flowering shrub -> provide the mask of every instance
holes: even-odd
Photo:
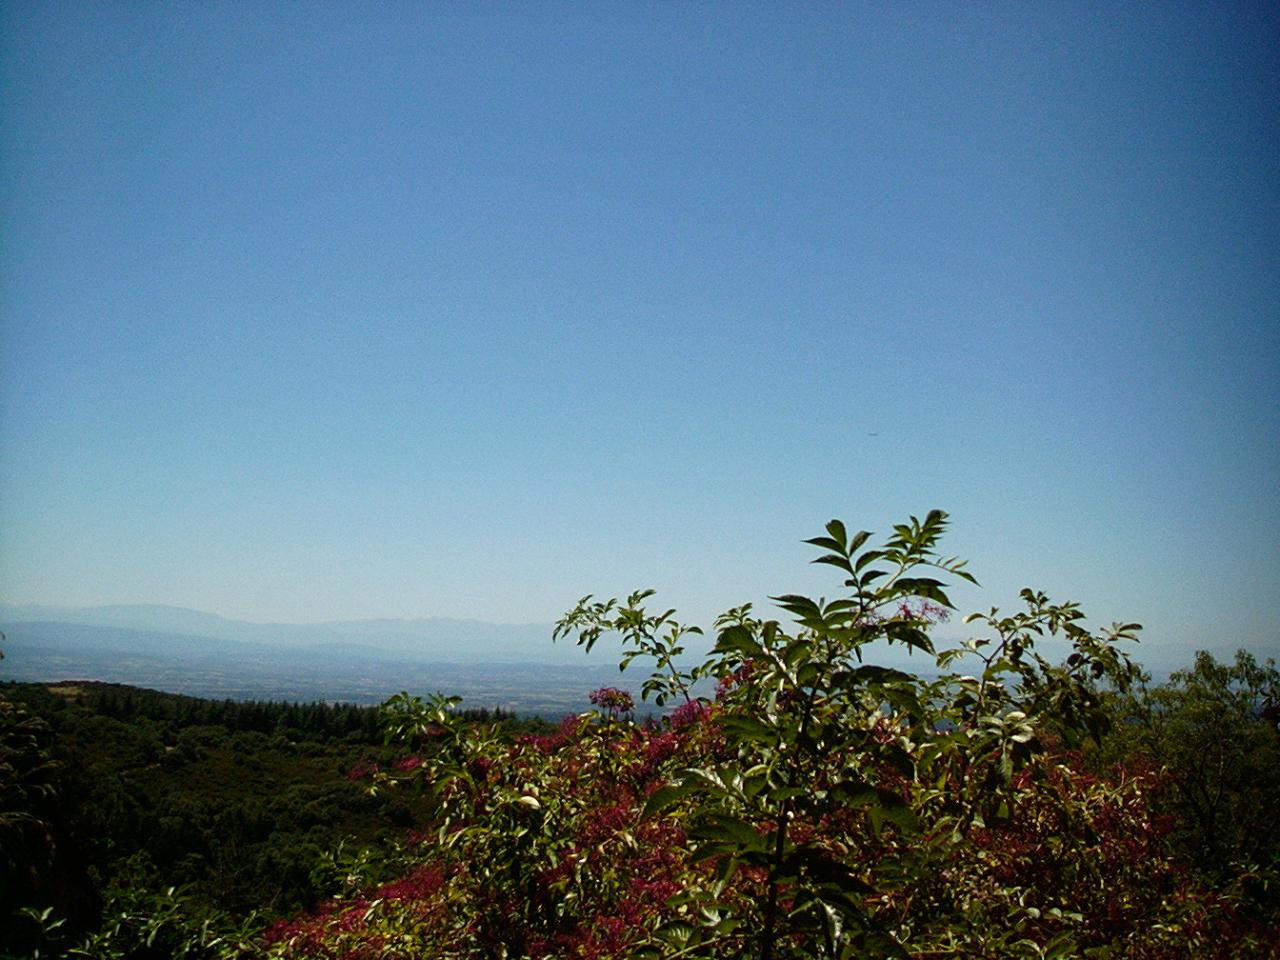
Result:
[[[627,692],[617,688],[605,687],[593,691],[590,695],[590,702],[599,707],[612,719],[631,713],[634,708],[634,702],[632,696]]]
[[[679,730],[671,723],[642,725],[617,720],[633,706],[624,692],[605,689],[595,699],[601,711],[588,717],[568,717],[555,734],[500,739],[494,729],[468,727],[451,719],[448,700],[397,699],[388,712],[403,719],[418,711],[420,731],[428,731],[436,749],[429,760],[403,769],[371,773],[381,788],[404,788],[413,782],[434,793],[441,813],[432,831],[415,830],[412,856],[435,884],[421,897],[391,884],[330,904],[323,911],[273,928],[266,940],[278,955],[316,957],[403,956],[629,956],[651,921],[674,913],[665,902],[682,889],[678,877],[689,871],[686,836],[673,818],[641,816],[646,797],[665,782],[663,772],[702,759],[715,735],[709,709],[686,711]]]
[[[567,718],[556,734],[507,739],[494,727],[461,723],[451,698],[418,699],[403,693],[386,704],[387,729],[414,761],[369,773],[377,789],[420,787],[436,798],[436,817],[415,832],[403,883],[371,886],[268,933],[267,949],[279,957],[604,958],[1102,957],[1269,956],[1280,944],[1274,932],[1240,921],[1229,898],[1201,889],[1167,853],[1164,825],[1151,815],[1147,798],[1161,787],[1159,771],[1118,769],[1106,776],[1087,773],[1070,749],[1108,724],[1101,687],[1125,688],[1137,672],[1120,645],[1136,638],[1134,623],[1090,633],[1078,608],[1023,590],[1024,611],[975,616],[988,635],[953,650],[935,651],[927,629],[951,608],[944,583],[929,573],[972,580],[961,562],[936,553],[946,516],[938,511],[900,525],[878,549],[834,520],[812,543],[824,552],[817,561],[842,571],[847,595],[831,602],[790,595],[773,599],[795,619],[790,630],[741,606],[719,618],[711,658],[686,667],[682,642],[695,630],[643,607],[651,592],[599,603],[586,596],[555,631],[589,648],[607,632],[623,637],[623,666],[643,657],[653,664],[642,695],[675,708],[662,722],[634,722],[631,696],[610,687],[595,692],[592,713]],[[941,675],[933,681],[870,663],[875,644],[902,645],[934,658]],[[1063,664],[1049,663],[1034,647],[1042,634],[1062,635],[1073,649]],[[713,698],[694,694],[705,679],[716,681]]]

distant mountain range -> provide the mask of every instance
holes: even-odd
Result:
[[[409,620],[373,619],[304,624],[247,622],[191,609],[159,605],[120,605],[81,607],[0,604],[0,629],[22,634],[38,623],[41,634],[62,644],[80,641],[88,648],[134,644],[153,653],[185,656],[206,654],[213,640],[226,655],[237,653],[247,657],[272,656],[281,651],[346,653],[447,663],[508,662],[582,664],[585,656],[572,642],[551,643],[552,624],[500,624],[476,620],[430,618]],[[77,631],[81,627],[101,629]]]
[[[242,699],[343,700],[374,703],[399,690],[457,693],[479,706],[502,706],[526,712],[553,715],[577,708],[594,686],[618,682],[616,646],[603,641],[589,657],[571,641],[551,642],[551,624],[506,625],[474,620],[435,618],[412,620],[358,620],[314,624],[254,623],[183,608],[154,605],[70,607],[0,604],[0,630],[5,634],[0,679],[35,680],[94,679],[143,685],[178,693]]]

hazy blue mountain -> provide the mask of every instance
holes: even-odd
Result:
[[[217,615],[183,608],[160,605],[111,605],[87,607],[0,604],[0,621],[27,621],[58,622],[202,636],[218,636],[230,639],[251,639],[236,635],[237,623]]]
[[[186,659],[239,659],[245,661],[260,659],[272,651],[269,646],[209,636],[50,620],[16,621],[5,617],[0,624],[6,638],[5,645],[11,658],[17,649],[34,648],[62,653],[93,652]]]
[[[60,607],[0,604],[0,630],[21,622],[139,631],[139,641],[152,650],[159,641],[142,637],[141,633],[174,635],[171,645],[176,651],[190,648],[194,637],[279,648],[336,648],[366,656],[394,656],[419,661],[468,663],[483,662],[583,663],[583,653],[571,643],[552,644],[550,624],[499,624],[481,621],[443,618],[404,620],[380,619],[329,622],[313,624],[259,623],[236,620],[190,609],[157,605],[117,605],[94,607]],[[109,634],[86,631],[82,642],[93,648],[108,642]],[[66,641],[74,631],[60,629],[57,635]]]
[[[160,607],[57,608],[0,606],[0,629],[5,633],[0,679],[26,681],[101,680],[214,698],[377,703],[402,689],[422,695],[438,691],[461,696],[468,705],[505,708],[554,718],[587,709],[589,691],[604,684],[631,686],[631,678],[618,678],[615,656],[586,656],[573,644],[552,645],[549,627],[510,628],[476,621],[373,621],[319,625],[251,624],[180,609]],[[150,629],[122,624],[171,625],[205,633]],[[60,619],[17,619],[33,615],[110,621],[99,624]]]

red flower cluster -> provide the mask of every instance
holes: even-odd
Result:
[[[332,901],[321,906],[313,914],[277,923],[267,929],[262,937],[264,947],[284,948],[289,955],[307,957],[339,957],[343,960],[362,960],[391,955],[384,938],[378,936],[358,937],[358,943],[349,949],[333,950],[335,936],[359,934],[366,928],[370,915],[384,902],[395,904],[413,914],[417,922],[428,923],[443,911],[443,904],[439,895],[447,879],[445,873],[436,865],[427,864],[418,867],[401,879],[382,885],[356,898],[345,901]]]
[[[679,731],[691,725],[704,721],[710,716],[711,706],[698,700],[688,700],[673,711],[669,718],[669,726],[674,731]]]

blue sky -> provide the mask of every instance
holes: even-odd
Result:
[[[949,550],[968,558],[984,589],[957,594],[962,607],[1010,606],[1024,584],[1081,602],[1097,621],[1142,620],[1150,659],[1184,660],[1195,646],[1277,652],[1273,586],[1280,577],[1280,19],[1273,4],[43,4],[16,2],[0,8],[0,444],[0,600],[52,603],[160,602],[261,621],[444,615],[516,622],[554,619],[581,595],[652,586],[696,620],[785,591],[835,592],[801,541],[833,516],[875,531],[936,506],[953,514]]]

